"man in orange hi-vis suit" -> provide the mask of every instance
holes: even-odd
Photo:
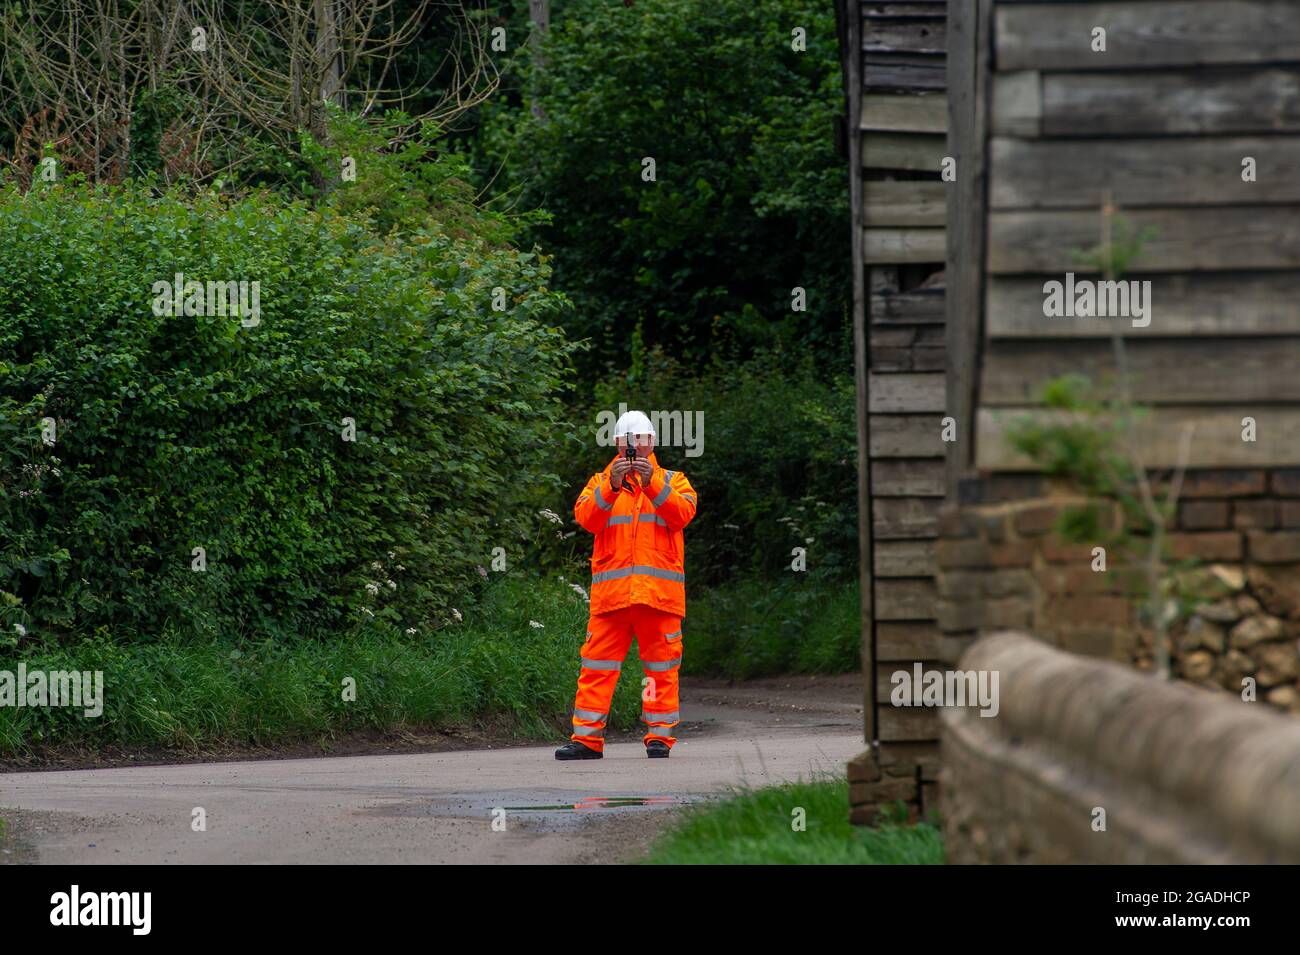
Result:
[[[678,672],[682,657],[682,621],[685,611],[683,528],[695,517],[696,493],[682,472],[661,468],[654,454],[655,432],[646,414],[631,410],[619,418],[614,431],[619,453],[603,470],[590,478],[574,506],[575,518],[581,526],[595,535],[591,564],[590,615],[586,640],[582,648],[571,741],[556,750],[556,759],[602,759],[608,713],[623,661],[634,636],[651,693],[643,693],[642,720],[648,725],[644,740],[648,757],[667,757],[675,741],[672,728],[679,722]]]

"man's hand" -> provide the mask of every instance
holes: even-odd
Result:
[[[628,471],[632,463],[627,458],[620,456],[612,463],[610,474],[612,486],[615,491],[619,490]]]
[[[640,475],[643,483],[649,481],[653,472],[653,467],[648,459],[639,457],[631,462],[632,466],[636,473]]]

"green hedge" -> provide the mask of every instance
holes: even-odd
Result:
[[[0,594],[3,631],[28,630],[47,636],[98,632],[121,640],[173,631],[218,636],[332,632],[348,623],[427,628],[445,622],[453,594],[462,607],[493,547],[518,537],[517,521],[536,522],[529,503],[560,488],[546,448],[564,436],[558,394],[572,348],[551,321],[564,299],[547,289],[548,265],[536,256],[424,228],[390,243],[347,216],[256,196],[236,200],[119,188],[62,185],[33,191],[0,190]],[[245,328],[236,317],[154,315],[155,284],[179,272],[200,281],[260,281],[260,324]],[[192,570],[194,547],[206,549],[207,572]],[[55,419],[56,443],[43,442],[43,418]],[[343,418],[355,420],[355,441],[343,441]],[[493,310],[495,287],[505,289],[506,310]]]

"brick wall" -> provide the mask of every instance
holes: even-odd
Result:
[[[1144,619],[1145,579],[1108,552],[1106,572],[1093,571],[1093,546],[1062,543],[1052,529],[1061,510],[1085,501],[1064,484],[1033,475],[995,475],[961,482],[957,501],[940,512],[935,550],[939,643],[925,669],[952,667],[980,635],[1007,629],[1025,630],[1044,643],[1082,656],[1112,660],[1143,671],[1153,668],[1153,631]],[[1177,575],[1191,592],[1215,595],[1170,629],[1171,668],[1178,680],[1238,701],[1250,677],[1256,701],[1273,710],[1300,715],[1300,469],[1198,471],[1187,474],[1169,539],[1170,560],[1196,559],[1194,567]],[[863,825],[874,821],[883,805],[902,799],[915,819],[939,807],[941,768],[951,757],[936,742],[880,743],[848,764],[852,820]],[[877,692],[882,710],[889,706],[888,671],[911,665],[882,663]],[[1121,519],[1116,506],[1108,520]]]
[[[944,660],[951,662],[979,633],[1017,627],[1069,652],[1115,660],[1146,670],[1153,666],[1152,630],[1145,618],[1145,582],[1139,570],[1108,552],[1105,572],[1095,571],[1092,544],[1063,544],[1051,529],[1062,510],[1084,500],[1046,480],[992,477],[964,483],[960,503],[942,514],[936,550],[939,622]],[[1253,678],[1258,698],[1280,710],[1300,713],[1300,484],[1300,469],[1198,471],[1188,475],[1168,542],[1171,561],[1196,559],[1195,567],[1176,572],[1186,591],[1214,598],[1201,603],[1194,614],[1171,627],[1172,665],[1176,676],[1208,689],[1241,694],[1246,676]],[[1111,523],[1120,519],[1117,505],[1106,517]]]

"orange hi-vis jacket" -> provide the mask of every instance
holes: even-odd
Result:
[[[591,564],[590,612],[598,615],[640,603],[680,617],[685,616],[685,588],[683,528],[695,517],[697,498],[693,487],[681,472],[661,469],[653,452],[648,459],[654,471],[643,487],[640,476],[630,471],[618,493],[612,489],[610,470],[617,456],[600,472],[591,477],[574,505],[576,522],[595,535]]]

